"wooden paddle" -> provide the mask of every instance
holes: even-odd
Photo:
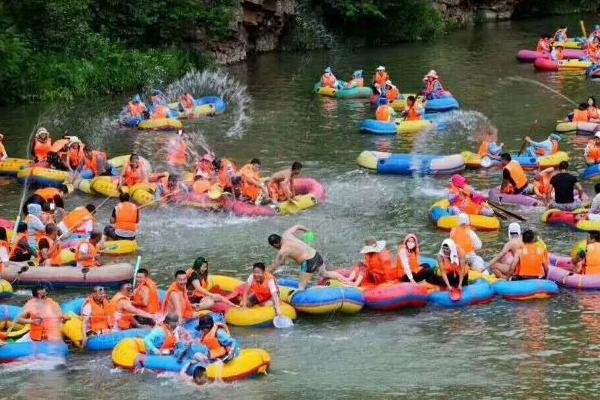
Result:
[[[508,217],[504,214],[497,210],[492,207],[492,211],[493,211],[495,216],[504,221],[508,219]]]
[[[527,221],[527,219],[519,215],[505,209],[496,203],[490,200],[488,200],[488,204],[494,208],[500,211],[509,216],[519,220],[522,221]]]

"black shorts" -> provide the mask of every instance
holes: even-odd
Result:
[[[544,277],[534,276],[520,276],[516,275],[511,278],[511,280],[516,281],[526,280],[535,279],[544,279]]]
[[[306,273],[314,273],[318,271],[323,264],[323,260],[321,256],[317,251],[314,256],[311,259],[303,261],[300,266],[301,272]]]
[[[251,294],[247,299],[247,305],[250,307],[260,304],[260,303],[257,298],[254,294]]]

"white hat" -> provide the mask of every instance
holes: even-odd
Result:
[[[437,72],[433,69],[429,71],[426,75],[426,77],[429,77],[438,78]]]
[[[600,131],[598,131],[593,135],[597,138],[600,138]]]
[[[380,65],[381,66],[378,66],[376,70],[378,71],[382,71],[385,70],[385,67]]]
[[[470,223],[470,219],[468,214],[464,213],[459,213],[458,216],[459,224],[462,225],[469,225]]]
[[[366,243],[370,243],[363,247],[363,248],[360,252],[361,254],[374,253],[379,253],[385,249],[386,245],[386,241],[384,240],[377,241],[376,242],[374,238],[370,238],[366,240]]]
[[[392,86],[392,84],[391,80],[388,80],[384,83],[387,85]]]
[[[519,234],[517,235],[521,236],[521,228],[519,224],[515,222],[514,222],[510,224],[508,228],[508,233],[509,241],[511,238],[511,234]]]

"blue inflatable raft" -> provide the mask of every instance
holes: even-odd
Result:
[[[494,290],[490,284],[483,280],[479,280],[470,286],[463,287],[462,298],[459,300],[455,301],[451,299],[448,291],[444,291],[434,292],[430,294],[428,299],[432,304],[443,307],[458,307],[486,303],[492,300],[494,295]]]
[[[446,112],[459,109],[459,104],[457,100],[453,97],[445,97],[443,98],[428,100],[425,103],[425,113],[437,113]]]
[[[551,297],[559,293],[559,286],[553,281],[545,279],[526,279],[528,280],[506,281],[499,281],[493,284],[494,293],[507,299],[516,300],[522,300],[543,299]]]
[[[445,156],[431,155],[390,153],[374,151],[363,151],[357,159],[357,163],[362,167],[377,171],[377,173],[384,174],[410,175],[414,174],[427,175],[435,175],[452,174],[460,171],[465,168],[465,162],[462,154],[457,154]]]

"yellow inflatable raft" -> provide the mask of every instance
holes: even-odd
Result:
[[[5,335],[8,340],[16,340],[28,333],[30,329],[30,324],[22,324],[12,321],[5,320],[3,321],[0,320],[0,332]]]
[[[539,168],[543,169],[551,167],[556,167],[563,161],[569,161],[569,154],[563,151],[558,151],[557,153],[547,156],[543,156],[537,157],[537,162],[533,158],[531,164],[527,164],[521,163],[522,167],[526,169],[532,169]],[[481,163],[482,159],[479,154],[468,151],[464,151],[461,153],[465,161],[465,167],[472,169],[477,169],[483,167]],[[500,167],[499,161],[490,160],[488,167],[495,166]]]
[[[183,125],[182,122],[176,119],[168,118],[160,118],[156,119],[150,119],[141,121],[138,126],[138,129],[143,130],[174,130],[183,129]]]
[[[554,42],[552,45],[553,47],[562,46],[566,49],[581,49],[583,45],[579,42],[572,40],[568,40],[570,41],[562,42]]]
[[[91,180],[90,186],[93,191],[104,196],[109,197],[118,198],[121,192],[118,187],[118,181],[114,177],[106,176],[100,176]],[[139,183],[130,188],[125,186],[121,187],[121,190],[126,193],[131,193],[132,198],[136,197],[136,191],[153,192],[155,185],[150,183]],[[140,193],[137,198],[145,200],[147,196]]]
[[[19,170],[17,174],[17,178],[22,181],[29,179],[29,182],[41,186],[58,186],[64,182],[69,178],[69,172],[67,171],[58,170],[40,167],[32,167],[26,166]]]
[[[110,255],[122,255],[129,254],[137,252],[138,248],[138,244],[136,240],[115,240],[111,241],[106,241],[104,251],[103,249],[103,254]]]
[[[17,174],[22,168],[27,167],[31,164],[31,160],[19,158],[9,158],[0,161],[0,175],[16,176]]]
[[[424,97],[422,96],[416,96],[416,94],[412,93],[404,93],[400,95],[398,99],[394,100],[390,105],[395,111],[400,112],[404,111],[404,110],[406,106],[406,99],[410,96],[415,96],[417,100],[418,103],[423,104],[424,104]]]
[[[10,298],[13,294],[13,288],[10,282],[7,281],[3,279],[0,279],[0,300]]]
[[[269,327],[273,326],[272,322],[276,315],[275,311],[273,306],[255,306],[248,308],[230,308],[225,314],[225,318],[227,323],[234,326],[259,327]],[[293,320],[297,318],[296,310],[290,305],[284,302],[281,302],[281,310],[283,315]]]
[[[431,205],[430,212],[430,216],[438,228],[444,230],[449,230],[459,225],[458,215],[450,215],[447,210],[449,206],[449,203],[447,199],[443,199]],[[469,215],[471,226],[475,229],[481,231],[495,231],[500,229],[500,220],[496,217],[491,217],[480,215]]]

